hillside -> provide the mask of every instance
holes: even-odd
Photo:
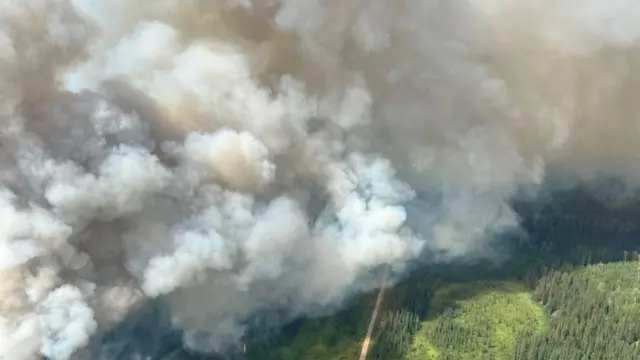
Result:
[[[406,360],[414,360],[425,359],[424,354],[429,354],[430,358],[475,359],[481,358],[500,359],[510,359],[517,342],[517,335],[527,331],[536,333],[544,331],[545,317],[543,310],[532,298],[531,294],[521,284],[508,282],[495,282],[491,283],[469,283],[447,284],[436,291],[431,302],[432,306],[428,319],[422,323],[420,331],[414,336],[413,343]]]
[[[542,276],[533,290],[520,283],[511,281],[439,283],[428,300],[431,308],[423,319],[407,309],[387,307],[380,323],[370,359],[403,359],[408,360],[445,359],[559,359],[636,359],[640,354],[640,309],[638,305],[640,290],[640,263],[636,261],[590,265],[580,268],[561,267]],[[364,329],[372,303],[369,297],[342,313],[328,318],[307,321],[289,343],[278,347],[269,356],[275,359],[330,360],[357,359]],[[392,303],[398,294],[391,291],[390,296]],[[265,359],[255,353],[251,359]],[[356,309],[363,311],[354,319]]]

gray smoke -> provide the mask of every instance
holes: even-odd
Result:
[[[109,329],[150,298],[163,297],[168,302],[174,325],[184,331],[187,346],[204,351],[223,349],[243,336],[243,321],[258,311],[286,309],[284,316],[315,315],[335,308],[351,295],[377,286],[373,271],[388,264],[397,275],[411,262],[427,255],[432,262],[495,256],[493,244],[498,235],[518,228],[518,217],[509,204],[518,196],[541,196],[540,186],[573,187],[611,176],[622,180],[621,192],[593,191],[613,207],[631,199],[639,182],[640,110],[637,40],[640,36],[640,5],[628,0],[528,0],[370,1],[348,0],[140,1],[0,0],[0,299],[0,360],[81,359],[93,334]]]

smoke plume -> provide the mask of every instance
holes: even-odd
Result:
[[[510,204],[517,197],[542,196],[544,187],[570,188],[613,176],[621,180],[620,192],[593,191],[613,207],[633,198],[640,180],[639,71],[640,5],[629,0],[447,0],[327,0],[139,0],[0,0],[0,360],[81,359],[92,336],[113,326],[149,299],[161,297],[168,302],[175,327],[183,329],[185,345],[203,351],[222,350],[242,337],[245,320],[256,312],[277,309],[289,317],[329,312],[354,293],[377,286],[372,273],[388,263],[396,276],[412,262],[495,256],[494,245],[500,234],[517,229],[519,219]]]

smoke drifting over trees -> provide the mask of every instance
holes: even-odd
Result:
[[[594,194],[616,207],[633,198],[640,178],[637,164],[640,140],[636,38],[640,37],[640,5],[627,1],[526,0],[386,1],[249,0],[241,1],[90,1],[90,9],[66,0],[0,0],[0,359],[83,359],[91,336],[116,324],[147,299],[165,296],[176,326],[184,331],[186,345],[204,351],[223,349],[243,336],[243,321],[257,311],[280,310],[285,318],[331,311],[350,295],[377,286],[371,272],[388,263],[396,276],[412,261],[438,261],[494,255],[497,235],[518,228],[518,217],[509,204],[517,197],[544,196],[543,188],[568,188],[611,177],[622,180],[615,193],[594,187]],[[68,74],[80,92],[66,91]]]

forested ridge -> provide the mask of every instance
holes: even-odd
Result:
[[[491,263],[435,265],[424,268],[386,292],[368,358],[374,360],[473,360],[478,359],[531,360],[640,359],[640,255],[637,243],[640,238],[640,227],[633,220],[618,216],[587,216],[561,209],[551,213],[541,213],[524,221],[523,226],[529,235],[524,239],[512,239],[519,245],[507,262],[496,265]],[[330,317],[298,320],[270,334],[248,341],[247,353],[237,350],[228,359],[267,360],[336,360],[357,359],[376,296],[374,292],[353,299],[343,311]],[[199,357],[179,350],[166,359],[194,359]]]

